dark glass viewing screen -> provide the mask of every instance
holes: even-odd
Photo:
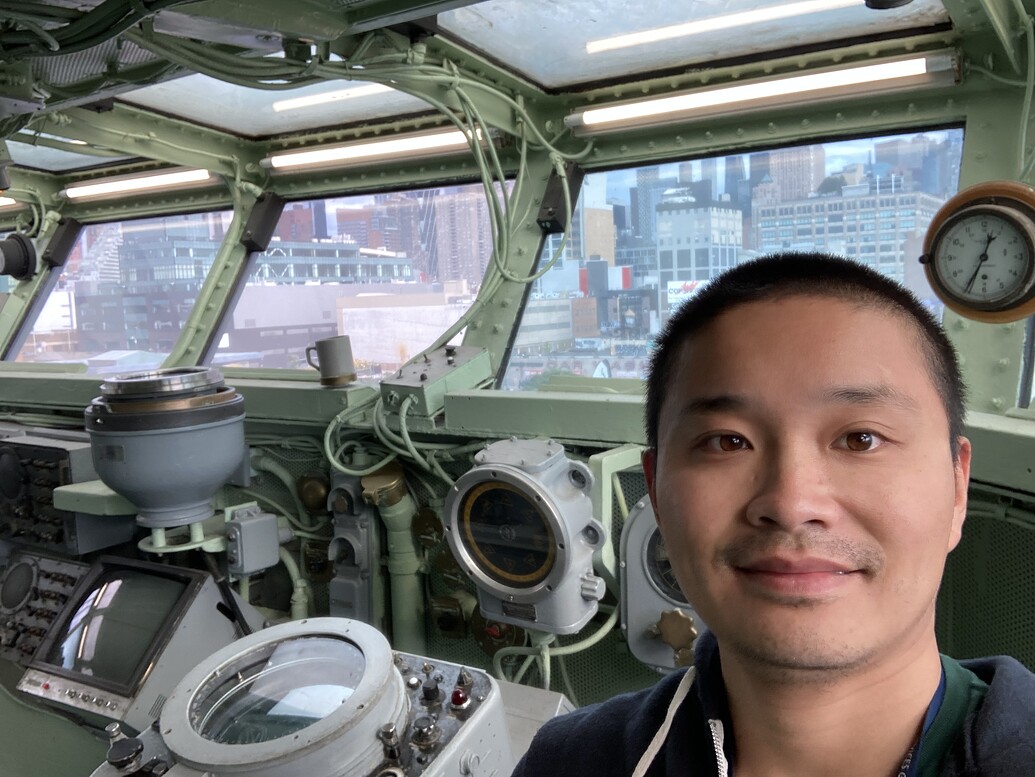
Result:
[[[60,635],[56,638],[44,660],[52,666],[126,687],[130,687],[155,638],[173,613],[187,586],[188,582],[130,569],[113,569],[104,573],[81,600]]]

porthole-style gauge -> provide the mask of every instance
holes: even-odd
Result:
[[[487,576],[504,585],[526,588],[534,587],[547,578],[557,559],[557,545],[549,517],[538,501],[516,486],[502,481],[486,481],[471,488],[464,494],[460,507],[461,542]]]
[[[482,614],[486,619],[551,633],[566,634],[578,631],[593,615],[604,592],[604,581],[593,573],[593,552],[604,544],[607,535],[601,523],[593,518],[589,491],[593,479],[586,465],[567,458],[562,445],[551,440],[510,440],[496,442],[475,455],[476,466],[459,478],[446,499],[447,535],[451,550],[463,572],[476,584]]]
[[[992,181],[969,187],[946,202],[934,217],[928,229],[921,258],[930,286],[947,307],[965,317],[988,323],[1000,323],[1018,320],[1035,313],[1035,189],[1013,181]]]
[[[644,566],[648,580],[658,593],[675,603],[685,605],[689,603],[680,588],[675,576],[664,539],[656,527],[649,535],[644,548]]]
[[[631,653],[640,661],[660,671],[666,671],[692,663],[694,642],[706,626],[682,591],[676,578],[670,553],[658,528],[650,502],[645,497],[631,509],[623,527],[620,546],[621,599],[620,603],[621,623]]]

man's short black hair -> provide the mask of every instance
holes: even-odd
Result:
[[[662,403],[681,346],[721,314],[739,305],[761,301],[771,301],[793,296],[808,296],[840,299],[863,306],[872,305],[903,316],[914,323],[932,381],[941,398],[948,420],[951,450],[954,459],[958,454],[965,413],[965,390],[955,350],[938,322],[910,291],[875,271],[849,259],[820,253],[780,253],[763,257],[735,267],[711,281],[672,316],[657,339],[648,370],[645,409],[646,436],[649,447],[657,449],[658,426]]]

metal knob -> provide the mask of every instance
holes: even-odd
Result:
[[[433,746],[440,736],[440,730],[431,717],[425,716],[420,716],[414,721],[412,737],[414,742],[419,748],[424,749]]]
[[[379,729],[377,735],[382,744],[386,760],[393,761],[398,761],[401,756],[400,741],[395,723],[390,722],[382,725]]]
[[[106,759],[108,763],[118,770],[135,770],[139,765],[144,746],[141,740],[135,737],[121,739],[112,742],[108,750]]]

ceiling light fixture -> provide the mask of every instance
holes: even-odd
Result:
[[[455,152],[469,147],[469,134],[458,129],[413,135],[383,140],[369,141],[276,154],[263,160],[263,164],[278,170],[317,166],[330,166],[357,161],[362,162],[379,159],[429,155]]]
[[[891,90],[952,83],[955,78],[954,58],[951,53],[941,52],[920,57],[816,71],[807,74],[779,77],[728,86],[701,89],[668,96],[593,108],[571,114],[564,121],[577,134],[596,134],[634,127],[656,125],[690,120],[706,116],[798,103],[807,98],[810,104],[819,101],[878,91],[883,95]]]
[[[803,0],[798,2],[713,17],[587,42],[586,51],[591,54],[685,37],[777,20],[808,15],[855,6],[863,6],[862,0]]]
[[[101,197],[124,193],[162,190],[202,184],[212,179],[212,174],[206,169],[187,169],[166,173],[105,179],[96,181],[72,184],[64,189],[63,194],[69,199],[74,200]]]
[[[274,112],[292,111],[339,101],[358,98],[393,91],[390,86],[372,83],[345,89],[276,101],[272,105]]]

